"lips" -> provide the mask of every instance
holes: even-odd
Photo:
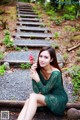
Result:
[[[40,62],[40,65],[44,65],[46,63]]]

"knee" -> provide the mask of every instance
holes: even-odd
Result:
[[[33,100],[37,100],[37,94],[35,93],[31,93],[30,95],[30,99]]]

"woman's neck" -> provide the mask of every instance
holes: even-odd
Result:
[[[44,71],[48,73],[51,73],[53,69],[54,68],[50,65],[47,66],[43,68],[41,68],[41,71],[44,72]]]

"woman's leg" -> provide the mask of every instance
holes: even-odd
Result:
[[[27,110],[29,101],[29,99],[27,99],[19,115],[17,120],[24,120]]]
[[[30,96],[28,104],[27,112],[24,120],[32,120],[32,119],[36,112],[38,106],[46,106],[45,100],[45,96],[41,94],[32,93]]]

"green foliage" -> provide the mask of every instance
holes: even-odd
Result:
[[[75,11],[76,7],[75,5],[66,5],[64,9],[65,9],[65,13],[66,13],[70,15],[71,14],[75,15],[76,13],[76,9]]]
[[[72,68],[68,70],[72,78],[72,81],[74,89],[75,94],[76,94],[80,95],[80,91],[79,93],[80,89],[80,66],[73,66]]]
[[[54,35],[55,40],[56,39],[59,38],[60,35],[59,32],[55,32]]]
[[[75,20],[75,16],[74,15],[64,14],[63,17],[63,19],[68,20]]]
[[[15,47],[16,52],[17,51],[21,51],[21,47]]]
[[[23,69],[28,69],[32,66],[31,65],[30,63],[26,63],[25,65],[25,63],[21,63],[20,67]]]
[[[56,25],[60,25],[63,21],[64,20],[60,17],[56,17],[52,20],[54,20],[54,22]]]
[[[28,47],[24,47],[23,50],[28,51]]]
[[[5,65],[0,65],[0,76],[3,76],[5,72]]]
[[[66,60],[67,60],[69,56],[67,53],[64,53],[63,57],[65,61]]]
[[[14,44],[10,37],[10,35],[9,31],[6,31],[5,34],[4,41],[3,42],[6,46],[7,47],[9,48],[14,46]]]
[[[0,52],[0,60],[4,59],[4,53]]]
[[[59,48],[58,44],[52,44],[51,46],[56,49],[60,49]]]

